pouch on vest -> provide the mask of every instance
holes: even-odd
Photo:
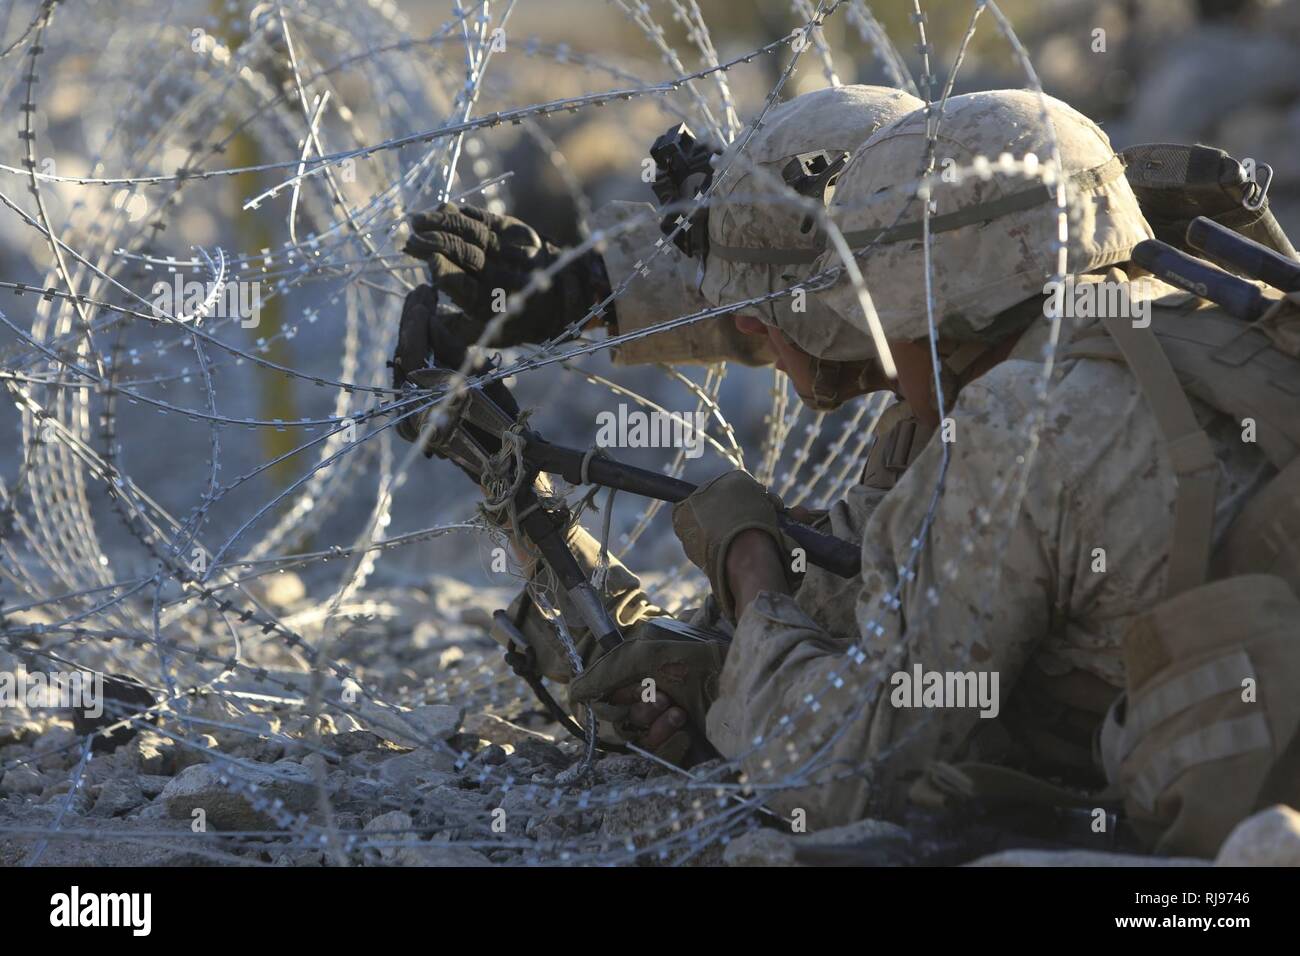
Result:
[[[1293,778],[1285,792],[1266,793],[1267,782],[1300,729],[1300,598],[1280,579],[1266,574],[1229,577],[1186,591],[1137,618],[1125,640],[1127,691],[1112,708],[1103,727],[1101,749],[1109,779],[1122,790],[1128,823],[1150,848],[1162,854],[1213,856],[1232,828],[1268,802],[1300,803],[1300,787]]]
[[[1267,193],[1273,174],[1266,164],[1242,164],[1220,149],[1199,145],[1165,144],[1141,144],[1124,149],[1125,173],[1145,217],[1160,240],[1196,255],[1184,242],[1188,224],[1197,216],[1206,216],[1241,234],[1295,259],[1296,251],[1270,209]]]
[[[1257,414],[1272,427],[1261,448],[1280,473],[1255,498],[1276,503],[1299,490],[1294,439],[1300,405],[1300,364],[1274,346],[1268,337],[1242,323],[1224,329],[1221,314],[1189,314],[1139,330],[1123,319],[1103,319],[1114,351],[1085,346],[1082,354],[1127,361],[1160,427],[1165,452],[1178,478],[1164,599],[1134,619],[1125,638],[1126,691],[1111,708],[1103,725],[1099,748],[1109,782],[1122,793],[1128,823],[1150,849],[1165,854],[1213,856],[1232,828],[1266,801],[1300,803],[1300,693],[1300,599],[1291,583],[1297,579],[1292,543],[1300,537],[1300,524],[1294,521],[1276,532],[1288,541],[1265,549],[1246,537],[1272,518],[1286,521],[1287,508],[1265,518],[1249,503],[1230,527],[1213,569],[1222,578],[1209,582],[1217,461],[1186,396],[1188,392],[1235,417]]]

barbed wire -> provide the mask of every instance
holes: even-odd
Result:
[[[585,357],[815,289],[844,274],[863,302],[866,330],[883,341],[856,261],[871,249],[850,249],[825,211],[767,175],[762,198],[814,214],[840,260],[835,267],[772,291],[593,341],[581,331],[625,297],[635,276],[667,273],[673,235],[661,238],[611,294],[546,342],[517,350],[480,375],[467,362],[456,389],[396,391],[386,383],[399,300],[419,274],[396,248],[408,212],[477,194],[506,208],[520,177],[485,134],[518,126],[556,170],[580,221],[580,240],[528,283],[479,337],[479,347],[575,259],[677,210],[679,232],[734,173],[762,173],[746,150],[809,49],[830,86],[841,82],[821,25],[842,14],[895,85],[926,101],[926,153],[917,160],[932,368],[941,405],[928,203],[944,109],[985,9],[1033,91],[1043,92],[1028,55],[997,3],[977,0],[938,100],[922,3],[912,3],[921,71],[917,78],[862,0],[793,0],[791,33],[723,60],[695,0],[665,4],[704,65],[692,71],[647,2],[613,0],[669,76],[536,38],[517,43],[505,29],[517,3],[453,5],[447,22],[421,37],[392,5],[309,0],[224,5],[229,17],[129,2],[110,3],[121,39],[94,50],[93,39],[60,26],[77,3],[42,0],[0,52],[14,58],[20,156],[0,169],[25,185],[31,201],[0,193],[34,276],[0,281],[25,311],[0,315],[7,333],[0,376],[20,418],[17,476],[0,497],[0,649],[31,670],[49,665],[137,677],[159,696],[152,707],[125,707],[115,720],[213,767],[218,785],[244,798],[270,829],[199,832],[68,827],[98,759],[88,735],[0,763],[0,775],[62,753],[76,756],[49,826],[0,823],[0,833],[35,841],[26,862],[34,866],[56,839],[187,848],[217,861],[261,862],[244,851],[271,838],[283,852],[319,853],[337,863],[374,862],[393,849],[477,849],[523,864],[689,863],[761,823],[771,796],[874,773],[910,740],[848,766],[830,759],[835,744],[876,698],[904,649],[865,653],[880,620],[868,621],[837,671],[742,752],[687,772],[641,757],[660,774],[625,783],[588,749],[567,741],[558,750],[583,776],[557,768],[523,777],[472,736],[429,733],[411,717],[417,707],[449,705],[518,721],[536,710],[528,686],[505,666],[481,631],[461,642],[470,665],[400,684],[355,659],[345,624],[383,610],[370,580],[417,546],[459,534],[502,549],[502,531],[447,494],[434,496],[435,522],[387,537],[398,495],[420,463],[420,445],[392,445],[393,425],[431,409],[435,428],[463,389],[556,367],[570,381],[662,413],[673,393],[711,421],[703,442],[727,468],[746,465],[793,504],[828,507],[854,485],[889,396],[871,396],[839,416],[808,415],[776,372],[756,456],[723,409],[727,365],[708,366],[697,378],[665,365],[649,388],[591,370]],[[544,119],[588,115],[640,99],[733,145],[700,196],[605,229],[590,228],[590,201]],[[263,741],[331,761],[343,756],[317,729],[269,733],[254,720],[269,710],[292,715],[304,729],[344,719],[432,755],[467,785],[366,792],[346,780],[337,799],[325,791],[326,765],[315,764],[316,804],[287,807],[265,762],[238,755],[234,740]],[[1038,405],[1015,436],[1023,447],[958,548],[1013,527],[1037,449],[1060,330],[1054,319]],[[150,409],[167,423],[155,450],[165,458],[174,428],[202,429],[202,465],[165,479],[125,460],[134,409]],[[114,119],[106,128],[63,129],[50,102],[91,50],[88,84],[102,83]],[[187,234],[186,215],[226,183],[230,251],[172,249],[167,232]],[[536,101],[527,76],[510,76],[514,50],[549,69],[612,78],[625,86]],[[266,283],[263,311],[283,313],[250,344],[241,313],[208,315],[230,288]],[[750,121],[741,121],[731,75],[762,58],[785,59]],[[897,607],[935,519],[947,472],[949,450],[895,584],[880,606]],[[1073,226],[1058,155],[1042,163],[1004,162],[995,171],[1052,185],[1063,233]],[[201,275],[202,315],[144,292],[140,282],[189,270]],[[651,570],[675,609],[699,600],[708,588],[689,563]],[[328,409],[291,417],[244,411],[255,385],[305,392],[294,406]],[[662,504],[652,501],[621,523],[620,547],[633,564]],[[492,810],[508,804],[549,814],[532,836],[494,829]],[[254,435],[308,433],[275,450],[250,453],[228,430],[242,427]],[[79,144],[90,158],[84,175],[46,171],[41,148],[73,156]],[[240,229],[245,217],[270,219],[274,201],[286,201],[280,242]],[[293,570],[305,580],[305,593],[291,606],[269,600],[271,581]],[[618,831],[582,822],[631,806],[646,812]],[[361,818],[411,809],[412,825],[368,829]],[[941,575],[987,574],[991,601],[1000,568],[962,569],[953,557]],[[134,34],[152,36],[156,60],[129,55]],[[678,448],[663,470],[681,477],[687,458]],[[959,177],[989,173],[987,162],[956,170]],[[437,612],[433,622],[451,631],[466,626]],[[294,361],[271,357],[296,340]],[[414,627],[398,606],[385,619]]]

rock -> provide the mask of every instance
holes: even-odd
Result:
[[[72,782],[68,779],[63,779],[45,787],[38,800],[42,803],[46,803],[56,799],[70,791],[72,787]]]
[[[1194,858],[1149,856],[1085,850],[1046,850],[1012,849],[982,857],[964,865],[983,867],[1185,867],[1208,866],[1208,861]]]
[[[222,748],[225,753],[232,756],[236,756],[255,763],[275,763],[285,757],[285,746],[281,740],[264,737],[246,738],[243,742],[231,744]]]
[[[139,776],[140,771],[139,756],[129,744],[118,748],[115,752],[95,757],[86,763],[82,775],[83,783],[97,787],[114,778]]]
[[[500,795],[497,791],[495,802],[497,807],[505,812],[504,823],[506,833],[515,834],[521,833],[530,834],[530,830],[535,829],[534,822],[535,818],[544,813],[543,806],[549,799],[549,793],[545,791],[536,791],[529,787],[522,787]]]
[[[600,836],[622,844],[629,840],[638,848],[643,848],[667,836],[671,831],[671,822],[673,813],[689,818],[697,794],[684,790],[660,793],[627,795],[622,800],[607,809],[600,823],[599,832]],[[683,848],[670,851],[669,863],[685,852]],[[648,782],[648,785],[660,785],[668,782],[667,778],[661,777]]]
[[[41,756],[56,758],[59,768],[71,766],[79,759],[81,742],[76,736],[69,724],[59,723],[48,726],[33,743],[34,750]]]
[[[158,800],[147,805],[131,815],[131,819],[163,820],[168,819],[168,808],[165,802]]]
[[[171,778],[164,775],[141,774],[137,779],[137,782],[145,796],[151,798],[156,797],[162,793]]]
[[[904,846],[908,838],[906,830],[896,824],[874,819],[865,819],[839,827],[825,829],[804,835],[792,834],[769,828],[754,829],[731,841],[722,855],[728,866],[788,866],[844,863],[853,864],[851,848],[868,840],[895,838]],[[840,861],[834,851],[843,847],[849,856]]]
[[[728,866],[737,867],[771,866],[776,867],[795,866],[794,849],[792,842],[787,836],[767,828],[756,828],[729,842],[723,854],[724,863]]]
[[[29,765],[22,765],[5,772],[0,780],[0,792],[14,794],[36,795],[45,790],[47,782],[40,772]]]
[[[646,758],[633,754],[617,754],[602,758],[593,765],[597,778],[602,782],[622,783],[632,779],[643,779],[660,770],[658,766]]]
[[[364,719],[371,730],[388,740],[410,747],[426,746],[433,741],[446,740],[457,734],[464,716],[464,708],[447,705],[425,705],[406,711],[383,708],[367,701],[367,707],[360,708]]]
[[[379,778],[391,786],[412,787],[427,783],[438,785],[447,784],[457,778],[451,773],[455,760],[450,753],[438,750],[422,749],[390,758],[379,765]]]
[[[63,779],[44,789],[39,799],[42,804],[53,805],[62,808],[65,804],[69,813],[76,814],[83,814],[89,811],[94,801],[88,786],[84,784],[74,790],[72,781],[68,779]]]
[[[413,845],[399,848],[393,858],[393,865],[402,866],[443,867],[482,867],[491,865],[489,859],[481,853],[471,848],[451,845],[431,845],[418,843]]]
[[[39,862],[42,867],[88,868],[133,866],[140,867],[212,864],[212,859],[191,853],[196,841],[185,822],[161,819],[143,819],[139,815],[129,818],[100,819],[93,817],[78,818],[74,828],[87,833],[83,839],[52,839],[47,842]],[[0,832],[0,866],[17,866],[29,859],[42,838],[35,836],[17,836]],[[50,826],[56,808],[49,808],[51,816],[42,826]],[[112,831],[101,835],[99,831]]]
[[[146,798],[136,778],[116,778],[108,781],[99,788],[99,792],[90,814],[96,817],[115,817],[124,815],[145,803]]]
[[[326,712],[313,716],[304,714],[285,717],[281,723],[281,733],[288,736],[299,739],[308,738],[318,735],[323,738],[335,736],[340,732],[334,717]]]
[[[1286,805],[1278,804],[1259,812],[1238,824],[1224,842],[1214,863],[1217,866],[1300,866],[1300,813]]]
[[[412,817],[400,811],[393,811],[377,816],[364,826],[364,832],[376,834],[375,839],[384,845],[376,847],[382,859],[392,860],[400,848],[399,844],[418,842],[418,836],[414,833],[385,833],[381,831],[410,831],[413,825]]]
[[[376,817],[364,826],[364,830],[374,835],[374,842],[384,844],[376,847],[382,860],[394,866],[429,866],[456,867],[489,865],[488,859],[472,848],[423,843],[416,832],[386,833],[382,831],[410,831],[414,825],[412,818],[403,811],[392,811]]]
[[[414,727],[418,732],[418,738],[421,743],[436,740],[447,740],[458,732],[464,716],[464,708],[447,705],[423,705],[401,715],[402,721]]]
[[[265,600],[269,603],[282,610],[292,608],[306,596],[306,587],[301,577],[292,571],[283,570],[276,574],[270,576],[266,581]]]
[[[279,867],[320,867],[324,865],[324,855],[318,851],[284,851],[275,856],[273,865]]]
[[[364,732],[363,726],[352,714],[344,712],[339,712],[331,715],[335,726],[335,733],[341,735],[348,734],[354,732]]]
[[[543,767],[553,772],[565,768],[571,761],[558,746],[546,740],[525,739],[515,745],[515,756],[534,765]]]
[[[132,740],[131,746],[138,758],[138,765],[141,773],[152,775],[168,775],[174,768],[175,745],[168,738],[145,730]]]
[[[505,763],[513,751],[511,745],[504,745],[490,744],[476,753],[468,766],[476,768],[492,766],[499,766]]]
[[[31,719],[24,719],[15,723],[0,727],[0,748],[4,748],[15,744],[26,743],[38,738],[42,731],[42,726],[38,721]]]
[[[222,770],[211,764],[198,765],[189,768],[169,782],[162,794],[171,819],[191,819],[194,809],[204,809],[208,825],[219,830],[261,830],[276,827],[274,820],[266,813],[252,805],[251,796],[234,790],[221,782],[222,776],[258,787],[258,796],[271,800],[281,800],[284,810],[291,814],[311,810],[316,803],[316,790],[310,772],[297,763],[281,762],[268,767],[232,767]]]
[[[357,730],[338,735],[331,743],[334,749],[341,754],[349,755],[382,749],[386,745],[386,741],[378,735],[366,730]]]
[[[311,773],[315,779],[318,774],[320,778],[324,778],[328,773],[328,764],[325,758],[322,754],[316,752],[312,752],[303,757],[300,764]]]
[[[79,747],[75,746],[66,749],[52,750],[43,747],[36,751],[35,768],[42,772],[49,773],[57,773],[71,769],[80,759],[81,751]]]
[[[192,766],[205,765],[209,757],[209,752],[218,750],[219,746],[215,738],[206,734],[202,734],[185,739],[176,743],[172,757],[172,772],[177,775]]]
[[[495,715],[484,713],[475,713],[466,717],[463,726],[465,731],[498,745],[510,745],[518,749],[526,740],[547,744],[553,742],[551,737],[527,729]]]
[[[212,729],[212,735],[223,750],[238,748],[252,750],[274,748],[278,751],[283,751],[283,741],[274,739],[280,732],[280,721],[275,715],[264,713],[248,713],[239,715],[230,720],[231,727]],[[256,760],[270,762],[271,758],[257,755]]]
[[[441,784],[430,789],[426,796],[426,805],[440,813],[445,821],[453,823],[479,821],[485,830],[489,823],[489,800],[482,792],[459,789]]]

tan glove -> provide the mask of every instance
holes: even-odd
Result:
[[[599,658],[573,680],[568,689],[569,705],[591,704],[597,718],[610,725],[620,740],[635,740],[642,731],[628,721],[630,707],[612,703],[608,699],[614,692],[630,685],[639,685],[645,703],[653,703],[662,692],[687,713],[689,723],[654,750],[658,757],[680,766],[688,766],[688,756],[700,750],[692,747],[694,733],[702,742],[707,711],[718,695],[718,681],[725,659],[727,643],[688,637],[656,626],[653,618],[640,623],[634,636]]]
[[[782,505],[781,500],[743,470],[734,470],[713,479],[700,487],[688,497],[674,506],[672,514],[673,527],[687,557],[706,574],[724,617],[734,621],[734,602],[727,583],[725,560],[728,548],[736,536],[745,530],[759,529],[769,533],[779,548],[785,549],[778,521],[778,512]]]

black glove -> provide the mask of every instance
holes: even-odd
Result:
[[[444,203],[436,212],[411,216],[412,233],[403,251],[428,263],[436,283],[474,323],[472,341],[476,341],[487,324],[505,310],[505,297],[524,288],[532,271],[546,268],[558,258],[562,250],[517,218],[490,213],[475,207]],[[610,293],[609,284],[602,258],[591,250],[553,276],[550,287],[529,294],[520,313],[506,319],[492,341],[483,344],[501,347],[540,342],[553,337]]]
[[[406,297],[401,317],[396,349],[390,365],[393,370],[393,388],[400,389],[411,372],[428,367],[430,357],[436,366],[459,370],[465,363],[468,345],[476,339],[472,320],[459,313],[450,312],[438,313],[436,292],[426,283],[411,291]],[[510,415],[517,417],[520,409],[505,384],[498,380],[483,386],[483,391]],[[396,425],[396,433],[406,441],[415,441],[423,427],[423,413],[409,414]],[[468,370],[471,375],[480,375],[492,369],[491,363],[485,362]],[[435,451],[427,444],[424,450],[426,457],[432,457]]]

